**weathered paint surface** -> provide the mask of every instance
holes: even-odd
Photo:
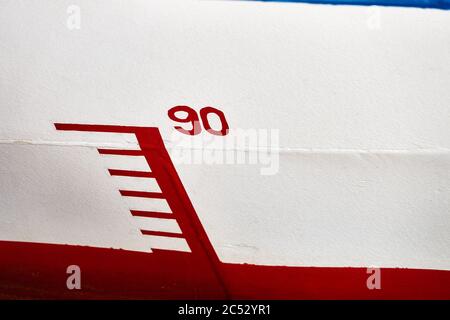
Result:
[[[0,5],[0,122],[0,292],[3,297],[69,298],[107,298],[450,298],[450,114],[449,11],[391,8],[338,7],[298,4],[174,1],[126,2],[79,1],[81,29],[68,29],[66,5],[49,1],[30,3],[3,1]],[[210,105],[223,111],[231,135],[213,136],[215,142],[230,141],[233,132],[242,129],[279,129],[279,144],[271,152],[273,162],[237,164],[179,163],[180,150],[189,151],[208,134],[204,131],[183,141],[167,111],[177,105],[191,106],[196,112]],[[76,264],[82,269],[83,290],[66,290],[67,266]],[[382,290],[368,290],[366,267],[381,267]],[[265,148],[229,148],[235,155],[264,154]],[[277,171],[270,175],[260,174],[273,164]]]

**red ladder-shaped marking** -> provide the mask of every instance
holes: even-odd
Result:
[[[221,263],[199,219],[166,149],[158,128],[154,127],[143,127],[108,125],[75,124],[55,123],[56,130],[73,131],[135,134],[141,150],[98,149],[100,154],[127,156],[144,156],[152,172],[126,170],[108,169],[111,176],[121,176],[147,178],[155,178],[159,185],[162,192],[146,192],[134,190],[119,190],[122,196],[165,199],[173,214],[149,211],[129,210],[133,216],[154,218],[175,219],[181,230],[181,234],[161,231],[141,230],[143,235],[183,238],[187,241],[193,256],[207,261],[222,287],[228,297],[226,287],[220,274],[220,267]],[[155,253],[161,252],[161,249],[154,249]]]

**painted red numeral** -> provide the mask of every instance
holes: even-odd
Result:
[[[192,129],[188,130],[183,128],[180,126],[173,127],[180,132],[189,135],[198,135],[201,131],[201,127],[199,118],[195,110],[187,106],[176,106],[168,110],[168,115],[170,119],[176,122],[185,123],[192,123]],[[176,112],[185,112],[186,116],[183,118],[177,117]]]
[[[213,107],[208,106],[200,109],[200,115],[201,121],[205,130],[211,134],[221,136],[227,135],[229,128],[227,121],[223,112]],[[173,127],[180,132],[189,135],[196,135],[200,133],[202,129],[200,122],[199,117],[196,111],[188,106],[176,106],[168,110],[168,115],[170,119],[176,122],[185,123],[192,123],[192,129],[188,130],[179,126]],[[220,119],[221,126],[220,130],[212,129],[208,117],[210,114],[214,114]],[[179,117],[175,114],[178,112],[185,112],[187,116],[183,117]]]
[[[214,135],[223,136],[227,134],[228,132],[229,127],[224,114],[223,112],[215,108],[211,107],[207,106],[209,107],[205,107],[200,110],[200,116],[205,130]],[[221,125],[222,125],[221,130],[216,130],[212,129],[209,122],[208,117],[209,114],[215,114],[219,117]]]

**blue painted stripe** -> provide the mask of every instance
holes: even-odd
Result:
[[[407,7],[430,8],[441,9],[446,10],[450,9],[450,0],[257,0],[255,1],[274,2],[298,2],[318,4],[348,5],[362,5],[369,6],[373,5],[382,6],[396,6]]]

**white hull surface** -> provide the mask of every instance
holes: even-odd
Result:
[[[387,268],[388,284],[405,275],[391,271],[397,268],[417,269],[405,278],[430,274],[430,282],[411,284],[424,297],[450,298],[450,11],[405,8],[374,8],[297,4],[184,1],[79,1],[73,6],[46,0],[37,2],[2,1],[0,5],[0,224],[2,282],[11,283],[33,272],[33,261],[25,253],[51,251],[69,261],[72,254],[89,267],[96,263],[73,246],[86,246],[102,252],[130,252],[130,262],[137,263],[160,251],[190,255],[202,250],[204,262],[212,265],[214,282],[203,296],[210,297],[222,296],[214,288],[217,278],[227,296],[259,297],[257,287],[234,292],[231,277],[216,264],[292,267],[307,270],[354,270],[359,280],[343,275],[342,288],[348,279],[357,289],[345,296],[326,287],[325,281],[292,291],[281,283],[278,297],[378,297],[393,298],[418,297],[392,287],[383,293],[366,289],[366,268]],[[196,126],[171,120],[170,111],[174,106],[190,106],[175,117],[199,117]],[[38,260],[34,267],[56,272],[60,265]],[[22,284],[39,291],[47,285],[44,280]],[[155,128],[143,141],[137,128]],[[64,290],[48,284],[55,296],[65,296]],[[202,119],[200,110],[209,106],[216,110]],[[160,181],[157,175],[138,173],[159,171],[169,174]],[[179,296],[155,292],[149,297],[174,298]],[[20,264],[24,271],[20,276],[12,271]],[[175,126],[202,132],[181,132]],[[18,249],[24,256],[8,256]],[[230,131],[219,133],[227,122]],[[189,282],[189,274],[176,280]],[[324,295],[317,294],[314,288],[323,288]],[[176,214],[170,219],[159,213]],[[159,156],[167,150],[171,158]],[[215,132],[207,132],[208,123]],[[21,296],[19,288],[12,294]]]

